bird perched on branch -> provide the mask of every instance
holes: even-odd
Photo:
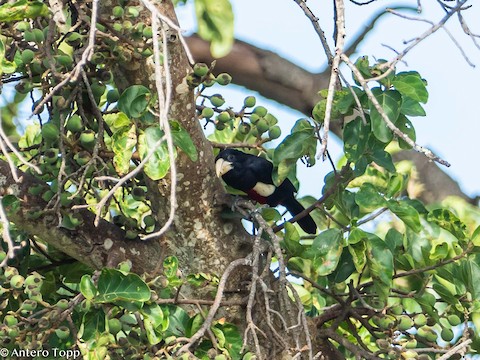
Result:
[[[295,195],[296,189],[290,180],[286,179],[278,186],[274,185],[272,178],[273,164],[266,159],[232,149],[225,149],[218,154],[215,160],[216,174],[223,179],[225,183],[233,188],[245,192],[249,198],[263,204],[267,204],[270,206],[282,205],[294,216],[306,209],[295,199]],[[310,234],[315,234],[317,227],[314,221],[310,215],[307,215],[296,221],[304,231]]]

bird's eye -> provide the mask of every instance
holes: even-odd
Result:
[[[232,154],[231,154],[227,156],[227,160],[231,162],[235,160],[235,156]]]

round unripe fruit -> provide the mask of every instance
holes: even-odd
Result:
[[[42,126],[41,132],[42,136],[46,143],[51,144],[59,139],[60,134],[59,131],[58,127],[54,124],[50,122],[48,122]]]
[[[129,17],[133,18],[137,18],[139,15],[139,11],[136,7],[130,6],[131,7],[127,7],[127,12]]]
[[[88,130],[83,131],[80,136],[80,142],[84,147],[89,148],[93,147],[95,140],[95,132],[92,130],[88,129]]]
[[[417,314],[414,319],[414,323],[416,327],[421,327],[427,324],[427,319],[425,315],[423,314]]]
[[[153,34],[153,31],[151,27],[149,26],[148,26],[143,29],[142,34],[145,38],[150,39],[148,38],[152,38]]]
[[[220,85],[225,86],[223,85],[227,85],[232,82],[232,77],[227,73],[220,73],[216,78],[216,82]]]
[[[143,218],[143,221],[146,227],[154,226],[155,224],[155,219],[152,215],[148,215]]]
[[[223,111],[217,116],[217,120],[223,123],[229,122],[231,118],[229,113],[227,111]]]
[[[6,315],[4,318],[3,322],[7,327],[11,327],[18,324],[18,320],[15,316],[11,315]]]
[[[126,233],[125,238],[129,240],[133,240],[137,238],[138,237],[138,233],[135,231],[130,229],[126,231]]]
[[[42,279],[40,275],[35,273],[26,277],[25,281],[25,285],[31,285],[40,286],[42,283]]]
[[[144,189],[140,187],[136,187],[134,188],[133,188],[131,193],[134,200],[141,201],[142,201],[146,198],[145,197],[146,194]]]
[[[45,202],[49,202],[53,197],[56,194],[51,190],[47,190],[47,191],[43,193],[42,198]]]
[[[441,337],[444,341],[449,342],[453,339],[454,335],[453,331],[452,330],[447,328],[443,328],[441,332]]]
[[[33,300],[29,299],[28,299],[24,301],[21,306],[21,309],[27,311],[32,311],[36,309],[37,307],[37,302]]]
[[[122,330],[122,324],[120,320],[116,318],[113,318],[108,320],[109,333],[115,335]]]
[[[435,342],[437,338],[437,336],[436,332],[432,330],[429,326],[421,326],[419,329],[418,327],[417,334],[420,336],[431,342]]]
[[[407,315],[401,315],[399,318],[398,329],[401,331],[405,331],[413,327],[414,323],[414,321]]]
[[[91,86],[91,89],[93,94],[95,98],[100,98],[104,93],[106,89],[106,86],[102,83],[98,82],[94,82]]]
[[[281,130],[280,127],[276,126],[272,126],[269,130],[268,135],[269,133],[269,138],[274,139],[275,139],[279,138],[281,134]]]
[[[395,323],[395,318],[389,315],[383,316],[385,317],[380,318],[378,325],[381,329],[388,330],[393,328]]]
[[[219,123],[218,121],[215,125],[216,130],[221,131],[225,129],[225,125],[224,123],[219,121]]]
[[[54,164],[58,159],[59,150],[56,148],[53,148],[46,150],[44,154],[44,159],[47,163],[52,164]]]
[[[35,54],[32,50],[28,49],[26,49],[22,52],[21,56],[22,62],[25,64],[29,64],[33,59],[35,55]]]
[[[66,299],[61,299],[56,303],[56,307],[57,307],[61,310],[65,310],[67,309],[69,305],[69,301]]]
[[[267,112],[268,112],[266,108],[262,106],[257,106],[253,111],[253,113],[259,115],[257,116],[262,117],[266,116]]]
[[[269,124],[271,126],[276,125],[278,123],[278,119],[276,117],[269,113],[268,113],[264,116],[265,118]]]
[[[56,336],[60,339],[65,339],[69,337],[70,333],[70,331],[68,327],[64,326],[61,326],[55,330],[55,332]]]
[[[414,339],[410,339],[405,345],[405,348],[409,349],[413,349],[417,347],[417,340],[413,338]]]
[[[447,319],[450,324],[450,325],[455,326],[459,325],[461,322],[461,321],[460,317],[454,314],[447,316]]]
[[[249,133],[251,129],[251,126],[247,123],[241,123],[238,130],[241,134],[245,135]]]
[[[259,133],[261,134],[269,130],[269,126],[267,121],[264,119],[260,118],[260,120],[256,123],[256,127],[257,127]]]
[[[34,29],[32,30],[34,37],[36,43],[40,43],[44,41],[45,40],[45,36],[42,30],[38,29]]]
[[[204,63],[196,63],[193,68],[194,74],[197,76],[202,77],[206,75],[209,71],[209,67]]]
[[[212,105],[216,107],[220,107],[220,106],[224,105],[225,101],[222,95],[218,94],[217,94],[210,96],[210,101]]]
[[[15,27],[16,27],[16,31],[17,30],[20,32],[24,32],[29,29],[30,29],[30,24],[28,22],[24,21],[20,22],[18,22]]]
[[[124,11],[123,7],[119,6],[115,6],[112,10],[112,12],[113,16],[119,18],[123,17],[124,13]]]
[[[249,96],[244,99],[244,105],[246,108],[250,108],[255,106],[256,102],[256,98],[253,96]]]
[[[89,162],[91,158],[90,154],[86,151],[80,151],[80,152],[75,154],[74,156],[74,160],[81,166],[85,165]]]
[[[203,118],[210,118],[214,116],[214,110],[212,108],[206,107],[203,109],[201,114]]]
[[[132,267],[132,264],[130,260],[126,260],[126,261],[121,262],[118,267],[120,271],[126,272],[130,272]]]
[[[249,117],[251,123],[255,125],[260,119],[260,116],[256,114],[255,115],[254,113],[250,115],[250,119]]]
[[[16,289],[20,289],[23,287],[25,279],[24,278],[22,275],[16,274],[18,275],[14,275],[10,280],[10,284],[12,288]]]
[[[82,39],[82,35],[76,32],[72,32],[66,39],[66,41],[70,46],[74,47],[78,47],[81,43]]]
[[[112,89],[107,92],[107,102],[109,103],[113,103],[117,102],[120,96],[118,89]]]

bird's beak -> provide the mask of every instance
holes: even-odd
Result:
[[[216,173],[217,177],[221,177],[232,169],[233,169],[233,167],[232,163],[221,158],[219,158],[216,162],[215,166],[216,170]]]

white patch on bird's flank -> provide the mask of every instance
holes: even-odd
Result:
[[[233,169],[233,167],[232,163],[221,158],[217,160],[215,165],[217,178],[218,177],[220,177],[225,174],[229,171]]]
[[[276,188],[273,184],[266,184],[261,182],[257,182],[255,186],[251,189],[261,196],[266,197],[272,195]]]

